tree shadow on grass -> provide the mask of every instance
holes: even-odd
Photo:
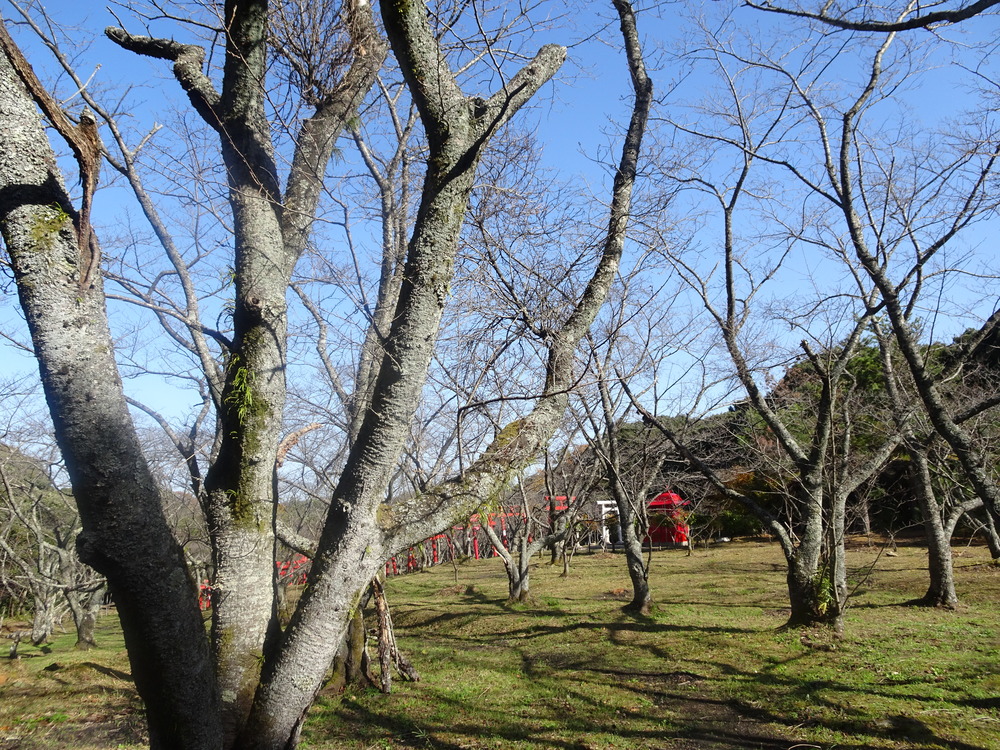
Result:
[[[132,682],[132,676],[127,672],[93,662],[83,662],[82,666],[91,668],[100,673],[113,678],[125,681],[131,686]]]
[[[650,618],[635,620],[627,621],[620,620],[605,622],[575,622],[565,625],[534,624],[528,627],[508,631],[507,636],[530,639],[587,630],[606,631],[613,635],[622,632],[668,634],[672,632],[690,632],[710,634],[750,634],[759,632],[759,629],[731,627],[678,625],[660,623]]]
[[[514,648],[525,683],[532,686],[515,705],[490,700],[504,691],[489,677],[459,690],[446,680],[410,686],[405,697],[406,711],[397,711],[392,700],[370,694],[346,697],[343,704],[326,709],[339,717],[342,726],[313,724],[310,732],[317,743],[327,740],[336,743],[338,731],[373,745],[390,738],[394,747],[432,747],[454,750],[472,747],[534,747],[555,750],[589,750],[604,746],[672,750],[787,750],[791,747],[828,747],[810,742],[805,727],[839,732],[839,750],[869,750],[873,745],[958,750],[984,750],[988,748],[944,737],[919,718],[891,713],[873,720],[870,712],[851,708],[858,689],[833,679],[803,681],[769,671],[749,673],[724,662],[702,661],[705,670],[660,672],[650,669],[634,670],[625,665],[594,665],[583,652],[536,654]],[[721,673],[744,681],[752,688],[759,687],[759,700],[721,698],[714,676]],[[789,704],[803,706],[801,716],[766,703],[768,694],[797,694],[802,699]],[[475,654],[468,654],[455,665],[456,674],[484,671]],[[996,708],[997,700],[955,702],[982,704],[983,708]]]
[[[940,736],[921,719],[901,714],[887,715],[872,721],[866,712],[854,709],[850,702],[859,696],[857,688],[831,679],[801,680],[775,674],[772,669],[802,658],[807,655],[802,653],[760,672],[747,673],[728,664],[703,662],[708,667],[739,678],[752,685],[760,685],[762,697],[777,693],[800,698],[800,705],[815,709],[794,717],[766,708],[762,703],[737,700],[729,702],[743,716],[761,722],[797,727],[821,727],[857,739],[857,745],[836,744],[838,748],[871,748],[875,740],[895,742],[898,747],[917,748],[947,748],[951,750],[992,750],[993,746],[980,746]],[[889,697],[908,703],[938,705],[939,698],[912,693],[904,695],[892,690],[873,689],[867,693],[872,696]],[[895,681],[886,688],[897,688],[904,685],[916,686],[925,682],[921,677]],[[986,700],[981,708],[994,708],[1000,705],[1000,700]],[[663,694],[671,699],[680,700],[691,699],[683,694]],[[954,705],[972,705],[976,702],[956,700]],[[844,697],[841,701],[833,700],[836,695]]]
[[[690,722],[667,729],[651,728],[652,718],[643,725],[617,712],[596,710],[564,717],[564,724],[555,735],[540,722],[521,719],[517,716],[494,714],[486,722],[474,722],[467,719],[422,721],[418,723],[368,708],[356,701],[344,706],[341,716],[348,725],[365,727],[365,736],[375,742],[389,737],[403,747],[430,747],[454,750],[480,746],[501,747],[508,745],[528,746],[556,750],[590,750],[611,740],[615,746],[635,748],[661,748],[675,750],[715,750],[732,749],[787,750],[791,742],[739,717],[725,703],[707,701],[698,711],[697,721],[692,716],[695,711],[687,710]],[[313,730],[313,738],[323,742],[322,733]],[[710,720],[705,718],[706,711],[712,715]],[[655,706],[651,713],[660,712]]]

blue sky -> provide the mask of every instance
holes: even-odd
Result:
[[[617,160],[618,137],[629,113],[628,73],[619,48],[618,32],[609,3],[574,2],[569,5],[573,23],[554,30],[538,32],[529,42],[534,48],[548,41],[569,44],[569,61],[556,80],[535,99],[531,111],[520,115],[521,124],[536,123],[546,165],[559,170],[566,182],[605,196],[611,171],[599,163]],[[135,109],[129,113],[130,121],[148,128],[171,117],[167,102],[184,102],[163,61],[149,61],[121,51],[99,33],[103,27],[116,22],[102,5],[56,0],[45,5],[58,23],[77,27],[93,41],[79,49],[77,69],[96,86],[134,85]],[[690,74],[673,57],[678,39],[692,30],[689,22],[682,19],[679,5],[658,4],[659,11],[640,15],[639,24],[646,39],[646,51],[657,88],[664,99],[655,116],[661,119],[675,116],[718,81],[699,73]],[[913,102],[908,118],[934,120],[954,113],[968,99],[955,82],[968,75],[945,56],[930,60],[931,71],[922,77],[920,85],[904,93]],[[109,188],[98,193],[94,219],[110,229],[121,225],[123,209],[138,213],[124,193]],[[145,384],[130,383],[128,387],[161,410],[170,411],[190,401],[186,395],[147,377]],[[0,373],[34,370],[32,358],[5,345],[0,354]],[[783,28],[784,20],[743,10],[736,17],[748,27],[759,23],[764,29]],[[17,328],[13,297],[7,295],[0,303],[0,322],[6,332]],[[996,31],[995,19],[972,26],[972,33],[988,37]],[[800,283],[817,269],[804,259],[797,272]],[[994,230],[982,229],[971,242],[986,242]],[[708,249],[714,240],[707,234],[700,239]],[[724,4],[705,5],[710,12],[717,12]],[[912,43],[918,47],[926,37],[914,37]],[[29,49],[30,58],[41,61],[41,56]]]

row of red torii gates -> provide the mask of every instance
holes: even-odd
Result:
[[[471,516],[469,524],[453,527],[450,533],[440,533],[409,549],[388,559],[385,564],[386,577],[409,573],[450,561],[462,556],[474,559],[494,557],[499,554],[483,531],[480,514]],[[685,520],[688,503],[675,493],[663,491],[648,503],[650,523],[643,543],[661,545],[687,545],[689,538],[689,527]],[[621,540],[612,501],[598,501],[598,519],[584,519],[590,527],[580,543],[589,546],[595,544],[614,548]],[[283,585],[300,585],[305,583],[312,560],[301,554],[287,560],[276,562],[278,578]],[[498,534],[505,548],[509,549],[508,524],[523,522],[523,513],[515,512],[486,514],[486,521]],[[206,579],[200,586],[200,604],[202,609],[210,608],[211,584]],[[551,510],[558,513],[567,509],[567,496],[552,497]]]

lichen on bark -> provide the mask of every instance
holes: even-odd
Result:
[[[45,206],[39,206],[29,230],[29,236],[31,240],[40,250],[51,250],[57,241],[59,233],[67,226],[71,226],[72,218],[59,203],[52,203]]]

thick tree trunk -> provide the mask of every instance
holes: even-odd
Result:
[[[36,597],[34,601],[34,608],[30,638],[32,645],[38,646],[48,641],[55,629],[55,595],[45,597]]]
[[[791,612],[789,618],[785,623],[785,627],[794,627],[815,622],[817,606],[815,602],[816,595],[814,582],[812,577],[798,575],[793,566],[789,564],[786,576],[786,584]]]
[[[89,602],[83,607],[79,620],[75,623],[77,635],[75,646],[76,650],[88,650],[97,646],[95,635],[96,626],[100,608],[100,602],[104,589],[102,588],[98,593],[92,594]]]
[[[785,627],[806,627],[827,623],[826,597],[823,596],[824,583],[819,577],[819,571],[815,569],[810,570],[813,566],[791,563],[788,568],[787,583],[791,612]]]
[[[273,475],[284,413],[287,333],[286,291],[297,255],[285,246],[281,216],[282,195],[264,110],[265,92],[258,77],[266,67],[267,7],[265,0],[226,0],[226,52],[218,114],[226,119],[220,141],[227,174],[234,235],[234,272],[233,346],[227,357],[219,421],[221,443],[216,458],[205,478],[206,506],[213,551],[212,637],[227,746],[231,744],[245,723],[255,693],[269,629],[277,629],[274,589]]]
[[[0,141],[0,226],[13,267],[20,300],[30,330],[56,434],[69,473],[84,529],[77,542],[79,557],[107,577],[117,605],[136,685],[146,705],[151,748],[216,749],[221,745],[215,682],[194,586],[187,573],[183,555],[164,518],[161,492],[143,457],[121,388],[108,327],[99,267],[90,268],[90,253],[82,251],[73,218],[77,214],[68,198],[35,106],[5,56],[0,54],[0,115],[5,135]]]
[[[97,646],[94,635],[103,597],[107,588],[103,584],[96,591],[92,591],[82,596],[79,591],[66,591],[66,598],[73,618],[77,636],[75,648],[79,650],[88,650]]]
[[[928,562],[929,584],[928,590],[918,603],[928,606],[954,608],[959,603],[955,589],[954,572],[951,544],[951,535],[942,521],[941,512],[932,483],[927,455],[921,446],[909,449],[911,460],[911,481],[923,518],[928,548]]]
[[[799,545],[790,552],[786,549],[786,557],[788,565],[787,582],[791,612],[785,627],[804,627],[830,623],[835,616],[830,607],[831,602],[834,598],[832,571],[823,569],[822,565],[825,525],[823,521],[822,489],[815,485],[812,492],[802,490],[802,500],[803,525]]]

